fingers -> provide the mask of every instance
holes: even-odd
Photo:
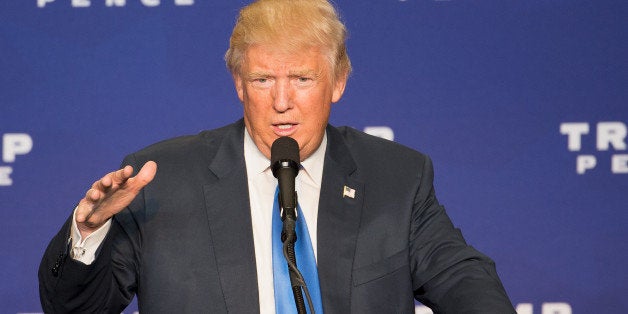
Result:
[[[133,172],[133,168],[128,165],[123,168],[105,175],[99,182],[102,189],[107,189],[113,186],[120,185],[124,184],[130,177]]]
[[[114,184],[122,184],[128,179],[129,179],[133,172],[133,168],[128,165],[123,168],[114,172],[111,176],[112,182]]]
[[[90,190],[85,194],[88,194],[85,198],[80,201],[78,206],[76,210],[75,217],[77,223],[85,223],[89,216],[92,212],[94,207],[94,201],[90,200],[91,196],[91,191],[93,191],[94,190]]]
[[[103,192],[107,192],[110,188],[119,186],[125,183],[133,172],[133,168],[127,165],[123,168],[113,172],[107,174],[97,181],[92,185],[91,189],[97,190]]]
[[[120,169],[126,171],[123,173],[119,171],[113,173],[113,177],[115,178],[114,182],[117,182],[112,186],[118,189],[123,189],[131,193],[136,194],[144,187],[153,180],[156,174],[157,168],[157,164],[153,161],[147,161],[143,166],[137,174],[133,177],[129,178],[132,173],[132,168],[128,166],[123,169]],[[127,167],[130,169],[130,173],[127,173]]]
[[[102,192],[96,189],[92,188],[86,192],[85,199],[91,202],[95,203],[99,201],[103,194]]]
[[[123,168],[109,173],[93,184],[79,204],[76,214],[76,221],[91,227],[98,227],[112,216],[128,206],[142,188],[152,181],[157,171],[157,164],[153,161],[147,161],[135,177],[131,177],[133,169],[130,165]]]

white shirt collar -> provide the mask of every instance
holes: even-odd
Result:
[[[270,160],[263,155],[259,150],[245,128],[244,133],[244,153],[247,172],[255,174],[259,174],[264,172],[270,169]]]
[[[319,189],[321,188],[324,160],[326,151],[327,143],[327,135],[325,131],[322,141],[320,145],[314,153],[300,164],[303,168],[306,175],[302,179],[304,183],[307,183]]]

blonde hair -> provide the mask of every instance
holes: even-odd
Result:
[[[347,32],[336,11],[332,4],[325,0],[258,0],[243,8],[240,13],[230,39],[230,46],[225,55],[225,60],[228,68],[232,74],[239,74],[240,70],[247,48],[256,44],[272,44],[282,51],[290,52],[319,46],[326,55],[331,69],[334,75],[333,80],[350,73],[351,67],[345,44]]]

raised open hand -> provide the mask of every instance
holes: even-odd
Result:
[[[107,174],[95,182],[80,202],[77,208],[75,217],[77,225],[82,237],[84,238],[103,225],[106,221],[129,205],[142,188],[152,181],[157,171],[157,164],[153,161],[147,161],[135,177],[131,177],[134,169],[128,165],[121,169]]]

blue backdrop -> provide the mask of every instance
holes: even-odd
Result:
[[[608,0],[457,0],[445,1],[410,0],[336,1],[350,34],[348,48],[354,67],[344,98],[333,109],[331,123],[359,128],[375,127],[376,133],[394,135],[394,140],[431,155],[435,164],[437,194],[457,226],[461,227],[469,243],[494,258],[506,288],[520,314],[545,313],[628,313],[628,270],[628,157],[626,131],[628,116],[628,2]],[[241,117],[241,109],[222,58],[238,10],[246,1],[167,0],[5,0],[0,3],[0,135],[3,139],[0,168],[0,304],[2,313],[39,312],[36,270],[45,247],[92,182],[117,166],[124,155],[159,140],[224,125]]]

